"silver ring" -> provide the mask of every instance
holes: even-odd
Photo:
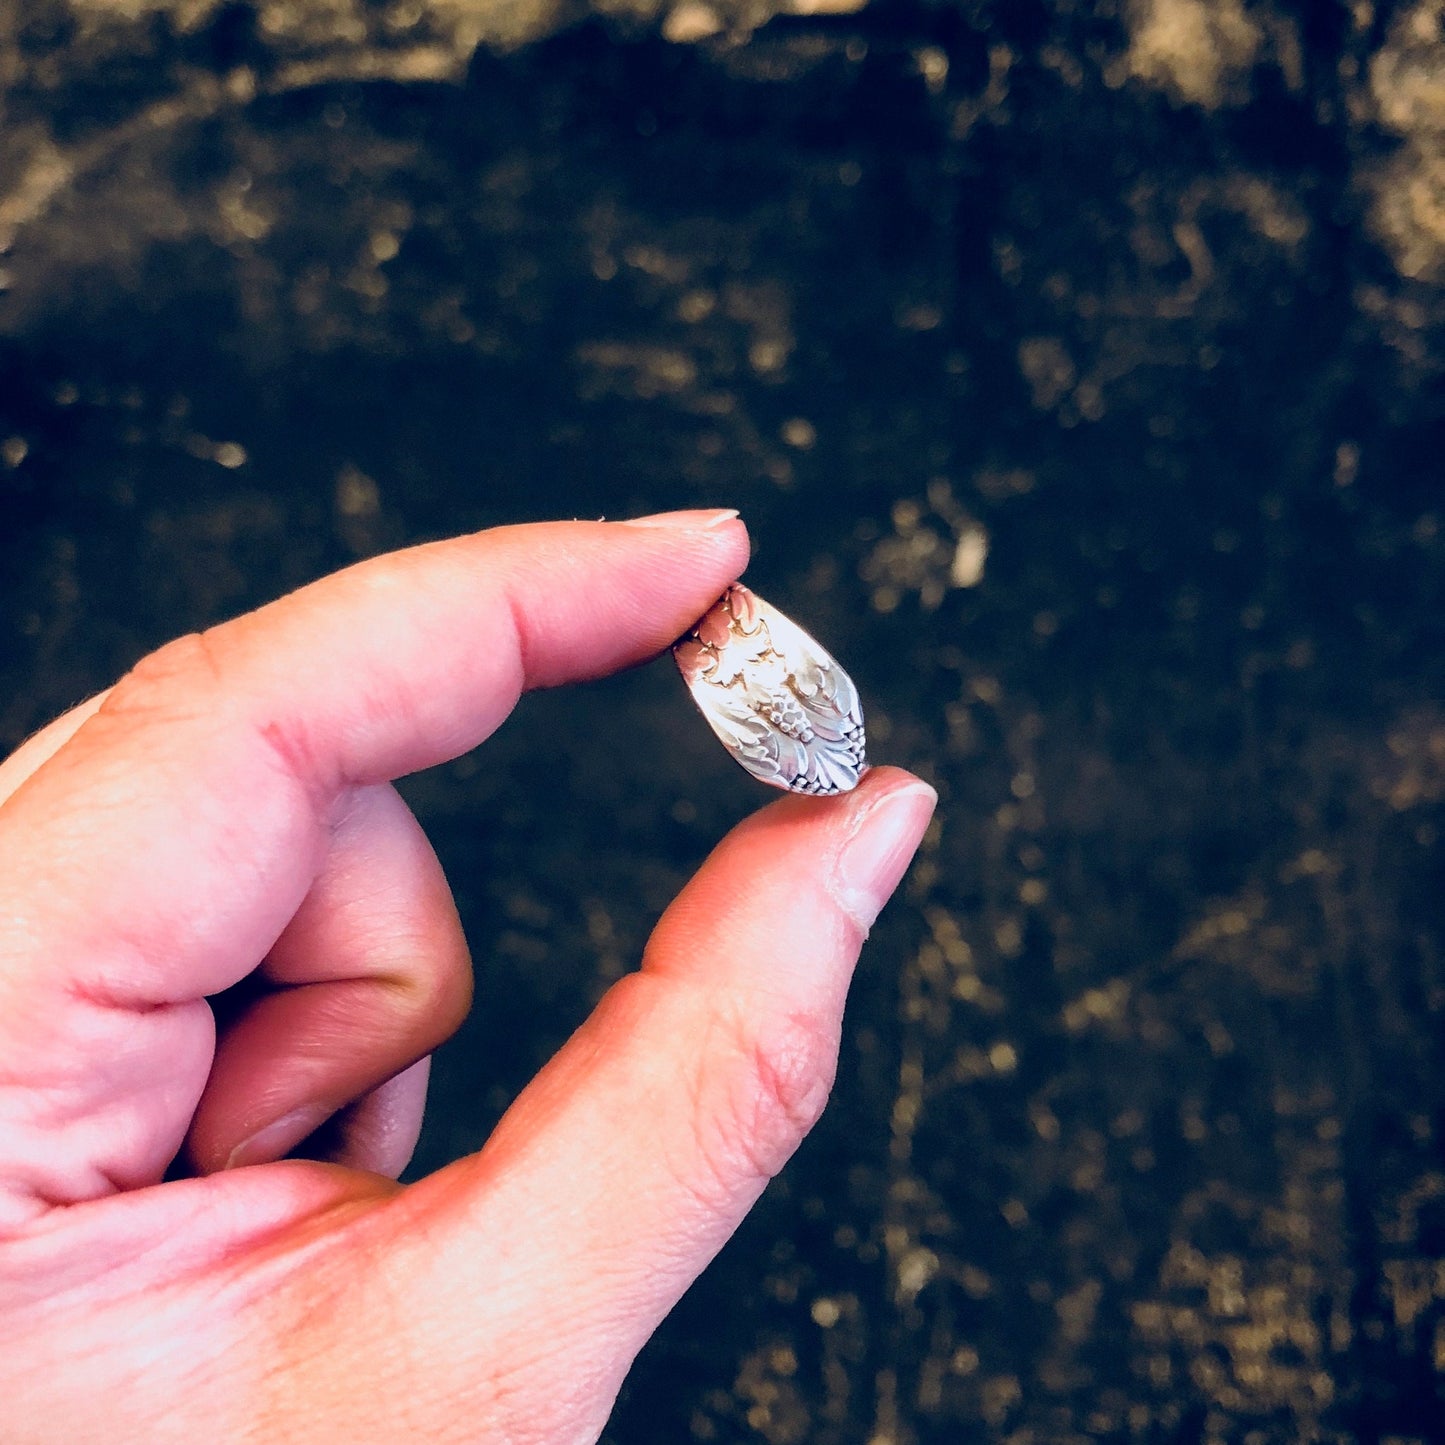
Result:
[[[794,792],[827,796],[853,790],[867,766],[863,718],[856,686],[834,658],[804,630],[743,585],[734,583],[673,649],[674,658],[694,700],[720,741],[746,771],[763,783]]]

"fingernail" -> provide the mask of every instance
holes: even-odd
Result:
[[[922,838],[937,802],[937,793],[925,783],[918,782],[891,793],[859,817],[853,833],[844,841],[835,862],[831,888],[840,906],[866,933],[904,876]]]
[[[315,1105],[295,1110],[269,1125],[263,1127],[235,1147],[228,1156],[224,1168],[231,1169],[255,1163],[271,1162],[283,1156],[322,1125],[331,1115],[332,1111]]]
[[[664,528],[679,530],[705,530],[719,526],[738,517],[738,509],[693,509],[663,512],[627,520],[622,525]]]

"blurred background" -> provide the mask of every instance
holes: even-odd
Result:
[[[865,951],[833,1104],[812,1139],[643,1355],[616,1410],[609,1440],[904,1445],[982,1441],[1425,1441],[1445,1419],[1445,621],[1445,289],[1445,6],[1436,0],[10,0],[0,16],[0,743],[6,748],[161,644],[375,551],[498,522],[737,505],[757,543],[749,580],[838,654],[863,691],[872,754],[933,780],[943,803],[920,860]],[[766,799],[715,743],[668,661],[595,686],[533,697],[482,751],[404,785],[450,873],[478,963],[478,1007],[440,1059],[418,1171],[478,1147],[511,1097],[638,953],[657,913],[725,829]]]

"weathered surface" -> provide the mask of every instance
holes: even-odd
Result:
[[[750,580],[825,637],[865,692],[874,754],[922,770],[941,790],[940,824],[906,892],[876,927],[856,990],[836,1099],[816,1136],[645,1356],[615,1423],[616,1440],[931,1445],[963,1440],[1428,1438],[1445,1408],[1445,928],[1440,900],[1445,774],[1445,551],[1440,484],[1445,95],[1438,3],[1006,0],[914,5],[639,3],[575,25],[553,4],[25,0],[0,15],[0,685],[0,726],[8,743],[160,641],[381,546],[501,520],[738,505],[759,542]],[[669,669],[525,702],[527,723],[409,790],[449,863],[482,968],[477,1016],[440,1069],[425,1164],[463,1150],[640,945],[650,918],[726,824],[757,801],[684,707]]]

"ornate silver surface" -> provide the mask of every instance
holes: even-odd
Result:
[[[713,730],[743,768],[760,781],[789,791],[827,795],[852,790],[866,767],[864,726],[858,694],[853,682],[828,652],[791,620],[741,584],[734,584],[673,649],[674,657],[694,699]]]

